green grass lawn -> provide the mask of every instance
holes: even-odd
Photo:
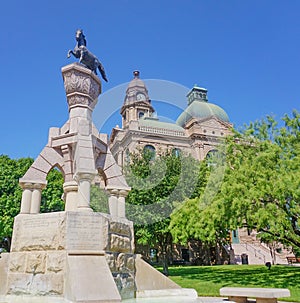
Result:
[[[292,297],[279,299],[285,301],[300,302],[300,267],[286,266],[282,266],[278,265],[274,266],[273,265],[269,271],[265,266],[253,265],[227,265],[223,266],[185,266],[177,267],[173,266],[169,268],[169,278],[184,288],[193,288],[197,291],[199,296],[219,296],[219,289],[224,286],[239,287],[252,287],[289,288]]]

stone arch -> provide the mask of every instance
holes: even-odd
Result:
[[[113,188],[116,189],[126,189],[130,190],[125,179],[122,173],[121,169],[115,160],[109,149],[108,149],[106,153],[100,153],[95,162],[96,166],[96,168],[103,178],[107,189]]]
[[[223,163],[224,159],[225,161],[226,156],[223,152],[216,148],[213,148],[209,150],[206,155],[205,158],[208,162],[209,165],[216,165],[218,163]]]
[[[63,158],[56,150],[48,146],[46,146],[39,155],[34,162],[30,167],[25,174],[19,181],[20,185],[23,189],[21,205],[21,209],[20,212],[24,214],[35,214],[40,212],[41,194],[42,189],[48,184],[46,178],[49,172],[53,167],[57,166],[61,171],[65,175],[63,163],[64,163]]]
[[[60,169],[65,177],[64,165],[64,161],[62,156],[54,149],[48,146],[46,146],[35,160],[34,162],[27,171],[24,176],[20,179],[20,183],[25,182],[29,182],[43,184],[47,184],[46,178],[50,170],[56,166]]]
[[[219,152],[217,148],[213,147],[214,148],[209,149],[206,154],[205,157],[207,159],[215,154],[217,154]]]

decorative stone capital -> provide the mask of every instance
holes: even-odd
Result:
[[[47,184],[43,183],[37,183],[29,182],[25,182],[20,180],[19,185],[20,183],[20,185],[23,190],[25,189],[29,189],[34,190],[32,189],[37,189],[41,190],[45,188]]]
[[[76,107],[85,107],[93,110],[97,103],[98,99],[97,99],[101,92],[101,82],[99,78],[90,70],[86,68],[78,63],[73,63],[62,68],[62,72],[64,83],[69,109]]]
[[[77,191],[78,189],[78,185],[76,181],[67,181],[69,182],[65,182],[63,185],[64,194],[65,193],[71,192],[73,191]]]
[[[106,188],[106,191],[112,196],[118,196],[118,191],[119,193],[118,189],[112,188]]]
[[[33,187],[35,189],[41,189],[41,190],[45,188],[46,186],[46,184],[36,183],[35,183]]]
[[[76,182],[83,181],[87,181],[91,182],[94,178],[97,173],[96,171],[94,172],[90,172],[92,173],[86,172],[77,172],[74,176],[74,178]]]
[[[131,188],[117,188],[107,187],[105,188],[106,192],[108,192],[109,195],[118,197],[122,197],[126,198],[129,193],[129,190],[130,192]]]
[[[19,182],[20,185],[23,190],[26,189],[32,189],[33,187],[33,183],[25,182]]]
[[[129,190],[119,190],[119,196],[122,197],[126,198],[129,193]]]

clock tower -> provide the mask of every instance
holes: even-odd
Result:
[[[154,110],[151,104],[151,100],[149,98],[148,91],[146,87],[144,82],[139,78],[140,72],[138,71],[133,71],[134,78],[130,82],[127,88],[125,97],[123,105],[120,112],[122,116],[122,128],[128,127],[131,121],[136,121],[144,117],[151,117]]]

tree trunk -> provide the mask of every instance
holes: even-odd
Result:
[[[162,259],[163,263],[163,274],[167,276],[169,275],[168,264],[168,260],[166,251],[163,251],[163,261]]]
[[[274,245],[273,243],[272,243],[268,245],[269,247],[270,253],[272,260],[272,265],[275,265],[276,263],[276,257]]]

